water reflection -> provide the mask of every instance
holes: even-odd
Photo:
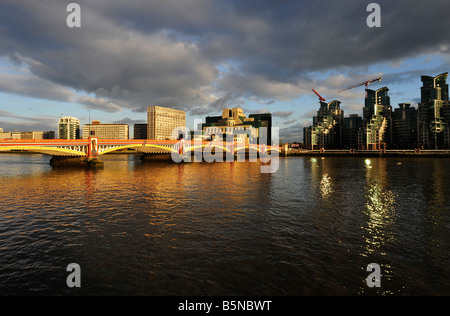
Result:
[[[450,253],[450,236],[448,233],[448,226],[445,226],[446,218],[448,218],[450,201],[450,194],[449,190],[450,184],[450,177],[448,177],[449,171],[443,168],[443,162],[446,166],[450,166],[450,160],[438,161],[434,160],[420,161],[420,173],[416,176],[424,184],[419,188],[418,193],[422,198],[415,201],[419,208],[420,213],[417,214],[417,217],[421,218],[421,230],[420,235],[422,242],[426,243],[430,251],[435,251],[440,248],[448,248]]]
[[[352,163],[344,160],[337,161],[329,158],[316,158],[314,157],[309,159],[309,164],[313,187],[318,196],[324,201],[331,202],[337,199],[345,202],[350,196],[352,194],[343,194],[342,190],[337,188],[349,187],[353,185],[355,179],[353,174],[348,171]],[[353,193],[352,191],[347,193]]]
[[[30,288],[36,289],[37,293],[66,294],[64,267],[72,261],[84,266],[82,294],[207,295],[253,295],[360,294],[372,293],[365,285],[367,263],[375,262],[382,266],[382,294],[448,293],[448,263],[450,190],[449,165],[445,160],[408,160],[396,161],[380,159],[300,158],[282,159],[277,174],[260,174],[260,163],[218,163],[208,164],[142,163],[139,157],[112,155],[105,158],[105,169],[96,171],[42,169],[48,158],[26,175],[21,172],[6,175],[9,164],[0,164],[3,187],[0,191],[0,241],[2,252],[0,259],[0,293],[29,293]],[[25,171],[31,158],[24,157]]]
[[[331,195],[332,191],[332,185],[333,185],[331,177],[329,175],[330,170],[329,169],[325,159],[318,158],[312,157],[310,160],[311,173],[314,187],[323,199],[326,200]]]
[[[446,214],[448,210],[446,207],[450,198],[448,194],[448,178],[442,176],[442,170],[438,162],[434,161],[432,163],[432,170],[430,173],[430,178],[431,182],[429,187],[430,191],[429,198],[430,206],[430,211],[427,215],[432,224],[437,224],[441,223]]]
[[[327,175],[329,174],[325,174],[324,176],[323,174],[320,184],[320,190],[323,198],[325,199],[331,196],[332,192],[333,194],[332,183],[331,178]]]
[[[270,207],[270,199],[268,195],[271,190],[272,176],[260,173],[260,163],[199,163],[177,164],[170,162],[163,162],[155,163],[148,163],[136,164],[133,170],[133,181],[138,184],[143,192],[148,192],[157,202],[175,200],[179,203],[184,203],[185,201],[198,200],[214,209],[246,209],[250,201],[258,201],[258,205],[265,203]],[[168,208],[174,205],[161,205]],[[169,194],[172,198],[166,198]],[[216,204],[210,205],[211,201]]]
[[[363,228],[365,231],[364,237],[366,244],[366,250],[365,255],[369,255],[381,251],[381,255],[387,255],[381,250],[385,244],[394,241],[395,235],[392,228],[395,223],[396,214],[395,203],[395,194],[389,189],[389,180],[386,168],[387,161],[383,159],[370,160],[365,160],[366,172],[366,195],[365,213],[367,216],[367,222]]]

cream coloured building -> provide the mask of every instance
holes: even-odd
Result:
[[[168,140],[172,139],[172,133],[176,128],[180,128],[184,129],[186,125],[186,112],[169,108],[162,107],[156,106],[152,106],[147,108],[148,118],[148,139],[155,140]]]
[[[129,126],[125,124],[102,124],[98,121],[93,121],[92,124],[87,124],[83,126],[83,139],[87,139],[90,137],[96,137],[100,139],[128,140],[129,138]]]
[[[36,140],[51,139],[55,139],[55,132],[53,131],[45,131],[47,132],[41,131],[20,132],[14,131],[16,132],[4,132],[0,131],[0,139],[15,140]]]
[[[258,140],[260,133],[260,128],[265,127],[268,131],[268,143],[271,143],[271,138],[272,116],[270,113],[258,114],[251,114],[248,118],[244,113],[243,109],[239,108],[225,108],[222,112],[222,116],[206,117],[206,123],[202,124],[202,130],[204,138],[209,139],[216,139],[219,137],[225,140],[234,138],[234,142],[248,144],[249,142]]]

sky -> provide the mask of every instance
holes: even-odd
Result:
[[[416,106],[420,99],[421,75],[436,76],[450,70],[450,2],[446,0],[419,1],[415,0],[377,1],[351,0],[316,0],[312,1],[266,0],[77,0],[81,10],[81,27],[69,28],[67,24],[69,1],[53,0],[0,0],[0,127],[7,131],[56,130],[60,116],[75,116],[85,125],[90,120],[99,120],[103,123],[146,123],[146,107],[154,105],[164,106],[187,111],[187,128],[194,129],[194,120],[205,120],[206,116],[221,115],[223,108],[242,107],[246,114],[272,112],[274,126],[279,127],[282,141],[302,141],[303,127],[310,126],[320,101],[311,89],[317,90],[327,101],[339,100],[345,115],[362,114],[365,93],[364,86],[338,93],[342,89],[364,81],[382,76],[383,80],[370,85],[370,89],[389,88],[392,107],[409,102]],[[369,28],[367,6],[374,1],[381,6],[381,27]]]

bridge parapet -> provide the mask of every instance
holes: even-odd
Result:
[[[137,152],[144,154],[175,154],[186,155],[199,152],[204,152],[221,151],[229,155],[239,154],[244,150],[248,152],[256,151],[263,155],[274,150],[280,152],[282,148],[263,145],[249,144],[245,145],[232,142],[212,141],[167,140],[163,141],[157,140],[103,140],[94,137],[84,140],[62,140],[58,139],[52,140],[0,140],[0,152],[15,152],[20,151],[38,153],[49,155],[56,157],[86,157],[91,159],[98,158],[103,155],[121,150],[132,149]]]

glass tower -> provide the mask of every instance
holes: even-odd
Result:
[[[448,111],[449,103],[448,86],[447,82],[448,73],[444,73],[435,77],[426,76],[422,76],[421,99],[421,103],[419,103],[418,136],[420,146],[430,149],[437,149],[445,147],[445,135],[444,131],[448,128],[448,118],[445,117]]]

